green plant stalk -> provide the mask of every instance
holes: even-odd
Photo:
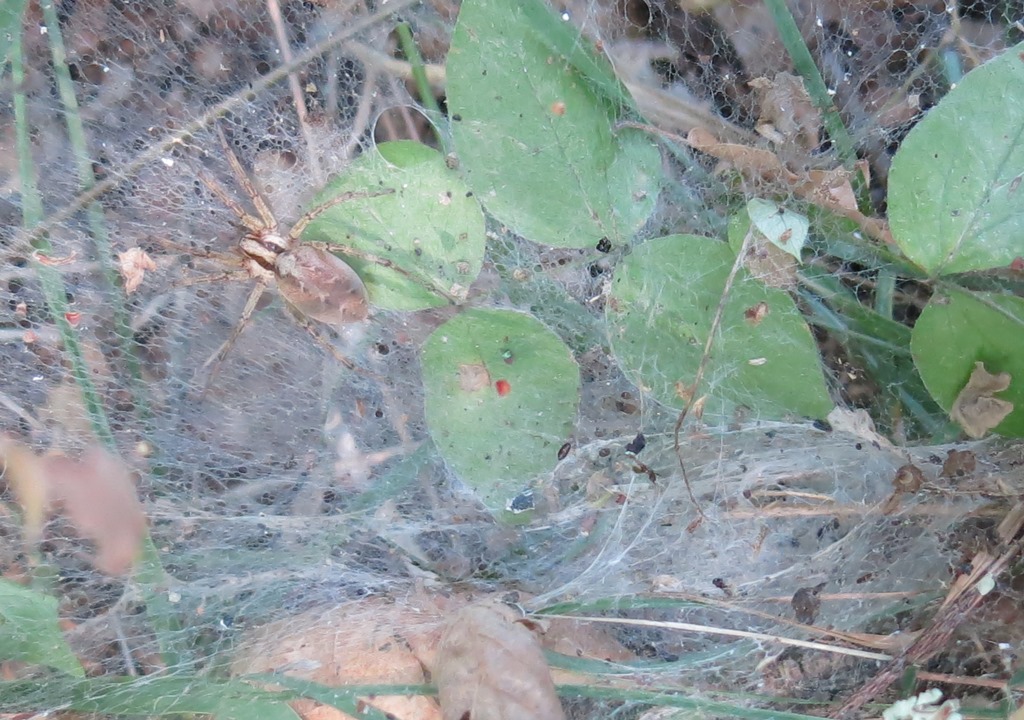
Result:
[[[443,114],[435,97],[424,68],[424,62],[413,36],[408,22],[397,23],[396,30],[402,50],[411,67],[412,75],[422,102],[430,114],[435,135],[441,147],[447,151],[447,144],[441,132],[433,123],[438,122],[443,118]]]
[[[133,336],[128,312],[121,300],[124,296],[117,271],[112,263],[113,253],[101,206],[96,201],[87,205],[87,214],[91,235],[95,243],[102,277],[114,300],[112,304],[114,328],[118,341],[119,349],[126,364],[131,392],[143,422],[150,416],[141,381],[141,367],[131,341]],[[84,191],[90,190],[95,183],[84,131],[72,80],[67,66],[65,49],[54,3],[49,1],[41,3],[47,29],[55,76],[61,101],[64,107],[69,140],[75,157],[80,189]]]
[[[854,141],[847,130],[834,104],[822,77],[787,5],[785,0],[766,0],[766,4],[771,14],[782,41],[794,63],[794,67],[804,80],[806,88],[813,103],[823,114],[823,121],[826,129],[836,148],[838,155],[844,166],[852,168],[857,159]]]
[[[39,278],[45,301],[71,362],[71,372],[82,394],[84,405],[94,432],[108,446],[113,447],[113,435],[101,400],[91,379],[77,335],[67,318],[66,290],[59,272],[38,259],[50,254],[51,248],[46,238],[39,238],[33,246],[37,252],[33,255],[32,264]],[[11,64],[13,85],[16,141],[22,197],[22,224],[29,231],[42,221],[42,205],[32,158],[26,97],[21,90],[25,78],[20,33],[14,33],[11,48]]]
[[[894,351],[909,354],[910,329],[866,307],[846,288],[834,277],[810,269],[798,276],[799,284],[836,309],[848,324],[862,334],[890,344]]]
[[[131,343],[132,333],[128,313],[120,299],[123,295],[117,273],[112,264],[112,250],[101,207],[98,202],[92,201],[86,207],[91,234],[95,242],[104,280],[113,298],[113,317],[115,330],[131,383],[132,396],[143,420],[150,415],[141,390],[141,368]],[[72,81],[67,67],[65,50],[55,7],[52,2],[43,2],[42,7],[47,28],[57,85],[65,113],[67,130],[76,161],[80,188],[86,192],[93,187],[94,181],[84,130]],[[178,629],[174,617],[174,610],[167,602],[163,588],[167,577],[148,531],[143,539],[142,555],[137,573],[164,658],[172,667],[179,667],[180,654],[173,649],[174,632]],[[87,374],[79,345],[65,343],[73,355],[74,376],[82,391],[91,418],[102,418],[103,430],[96,432],[107,446],[114,450],[115,443],[103,406]],[[57,273],[50,268],[44,268],[41,278],[45,288],[48,276],[59,285],[59,297],[63,300],[63,286]],[[53,311],[51,303],[51,311],[59,327],[66,325],[71,330],[63,312]]]
[[[876,281],[876,289],[874,297],[874,309],[877,314],[887,319],[892,319],[894,310],[894,297],[897,278],[891,267],[882,267],[879,272]]]
[[[262,690],[236,680],[218,683],[184,673],[175,673],[142,677],[110,676],[76,679],[63,675],[54,675],[39,679],[0,682],[5,711],[37,712],[51,708],[56,701],[62,708],[107,716],[151,716],[160,717],[197,714],[218,716],[229,707],[245,708],[246,712],[229,717],[277,718],[297,716],[272,710],[295,697],[294,693]]]

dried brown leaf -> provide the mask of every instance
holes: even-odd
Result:
[[[93,561],[96,568],[105,573],[115,575],[127,573],[131,568],[140,550],[146,530],[146,518],[129,469],[121,460],[99,447],[92,447],[77,460],[60,454],[43,457],[50,497],[82,535],[95,543],[97,552]]]
[[[235,674],[278,672],[335,687],[353,684],[421,684],[451,673],[451,662],[439,648],[443,635],[451,637],[451,625],[458,622],[463,633],[481,633],[474,641],[487,648],[522,642],[527,645],[532,669],[546,676],[547,666],[536,648],[537,638],[510,608],[496,600],[484,603],[469,595],[417,592],[403,602],[377,597],[309,611],[249,631],[231,668]],[[542,640],[545,647],[570,656],[619,661],[631,660],[636,656],[606,635],[604,629],[584,622],[557,618],[548,620]],[[362,700],[400,720],[440,720],[443,712],[434,697],[374,697]],[[303,720],[350,720],[348,714],[308,701],[293,704]],[[476,720],[514,715],[490,715],[476,708],[471,716]],[[561,682],[582,682],[580,678],[562,670]],[[518,717],[561,718],[561,714],[545,715],[522,714]],[[487,633],[497,633],[499,639],[492,644]],[[494,660],[508,663],[506,654]],[[453,619],[446,630],[446,617]]]
[[[613,662],[628,662],[636,659],[635,655],[611,636],[605,626],[581,620],[572,620],[561,618],[552,618],[547,621],[546,629],[541,640],[545,649],[570,657],[583,658]],[[552,679],[557,684],[584,683],[590,681],[578,673],[566,669],[552,668]]]
[[[47,485],[43,467],[39,457],[24,445],[13,440],[4,438],[0,442],[0,458],[6,479],[22,509],[22,518],[24,535],[27,543],[33,545],[39,541],[49,508],[49,501],[47,495]]]
[[[25,531],[28,542],[36,542],[46,518],[58,512],[64,515],[84,538],[95,543],[96,551],[93,563],[99,571],[112,575],[122,575],[130,570],[139,551],[146,529],[146,519],[129,470],[121,460],[99,447],[90,448],[77,459],[57,453],[39,457],[26,447],[14,441],[6,441],[0,447],[0,451],[6,464],[8,478],[25,512]]]
[[[971,450],[959,450],[953,449],[948,452],[941,471],[941,476],[945,478],[957,478],[972,474],[976,468],[976,456]]]
[[[756,78],[748,83],[757,92],[759,104],[759,122],[758,131],[765,135],[768,126],[777,134],[780,143],[798,147],[806,151],[815,151],[820,143],[821,113],[813,104],[805,88],[802,78],[786,73],[777,73],[773,80],[763,77]]]
[[[862,409],[850,410],[837,406],[828,414],[827,419],[832,426],[834,431],[847,433],[866,441],[880,448],[897,451],[894,445],[886,438],[877,432],[873,421],[867,411]]]
[[[908,463],[898,468],[893,480],[893,487],[896,492],[905,493],[915,493],[923,487],[926,479],[922,471],[915,465]]]
[[[795,616],[798,622],[806,624],[813,624],[817,617],[821,604],[821,599],[820,594],[826,585],[824,582],[815,586],[799,588],[794,594],[791,599],[791,605],[794,611]]]
[[[720,142],[709,132],[701,128],[696,128],[687,135],[686,140],[691,147],[730,164],[751,182],[766,186],[768,190],[792,192],[811,203],[856,222],[863,231],[878,241],[888,244],[894,243],[887,223],[881,219],[868,217],[859,211],[848,173],[845,169],[812,170],[798,174],[788,169],[776,153],[766,149],[737,144]]]
[[[260,627],[249,634],[231,669],[237,674],[283,671],[292,676],[334,687],[354,684],[421,684],[426,682],[424,668],[429,666],[443,626],[444,607],[423,595],[412,606],[376,597],[331,608],[314,610]],[[421,696],[377,696],[363,701],[399,720],[441,720],[440,709],[435,699]],[[295,703],[295,709],[304,720],[351,720],[350,716],[338,710],[306,701]]]
[[[512,608],[497,601],[467,606],[449,622],[441,639],[434,675],[438,687],[444,720],[508,720],[524,718],[535,720],[565,720],[538,637],[518,621],[520,615]]]
[[[146,271],[157,271],[157,265],[145,251],[138,247],[133,247],[118,255],[119,269],[124,285],[126,294],[132,294],[139,288],[144,280]]]
[[[1011,381],[1011,374],[1004,372],[994,375],[988,372],[982,362],[975,362],[975,368],[967,383],[956,399],[950,412],[950,417],[959,424],[970,437],[977,439],[982,437],[990,430],[998,425],[1014,408],[1013,403],[994,397],[994,394],[1008,389]]]

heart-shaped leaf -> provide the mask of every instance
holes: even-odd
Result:
[[[487,506],[499,513],[538,475],[556,465],[558,448],[571,436],[576,416],[580,385],[579,369],[566,346],[554,333],[530,315],[506,310],[475,309],[465,311],[437,329],[424,344],[422,360],[426,413],[430,433],[446,461],[466,483],[478,491]]]
[[[713,412],[729,413],[738,405],[745,405],[761,417],[793,414],[823,419],[833,406],[828,396],[815,342],[789,294],[766,286],[740,270],[731,289],[701,388],[691,388],[735,255],[726,243],[698,236],[676,235],[651,240],[634,249],[617,268],[606,307],[613,352],[629,378],[658,401],[679,409],[691,393],[708,394],[721,402],[707,406]]]
[[[1024,43],[968,74],[960,84],[946,95],[907,136],[893,160],[889,178],[888,208],[892,235],[904,254],[933,276],[1007,266],[1022,253],[1024,233],[1024,188],[1020,187],[1024,176]]]
[[[661,179],[661,155],[650,137],[633,130],[612,131],[622,105],[613,105],[601,92],[608,84],[603,75],[592,81],[580,71],[597,66],[561,52],[552,38],[564,36],[564,23],[538,0],[465,0],[452,39],[447,66],[447,100],[452,121],[451,132],[462,172],[487,211],[515,232],[535,242],[562,247],[593,247],[604,237],[617,244],[631,237],[654,210]],[[578,44],[589,43],[580,36]]]

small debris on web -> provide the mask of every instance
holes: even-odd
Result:
[[[625,446],[625,452],[630,454],[637,455],[646,447],[647,443],[645,436],[642,432],[638,432],[634,439]]]

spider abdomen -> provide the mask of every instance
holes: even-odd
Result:
[[[362,281],[353,269],[333,254],[311,246],[300,244],[276,255],[275,272],[278,287],[282,296],[303,315],[329,325],[337,325],[361,321],[368,316],[369,306],[366,289]]]

